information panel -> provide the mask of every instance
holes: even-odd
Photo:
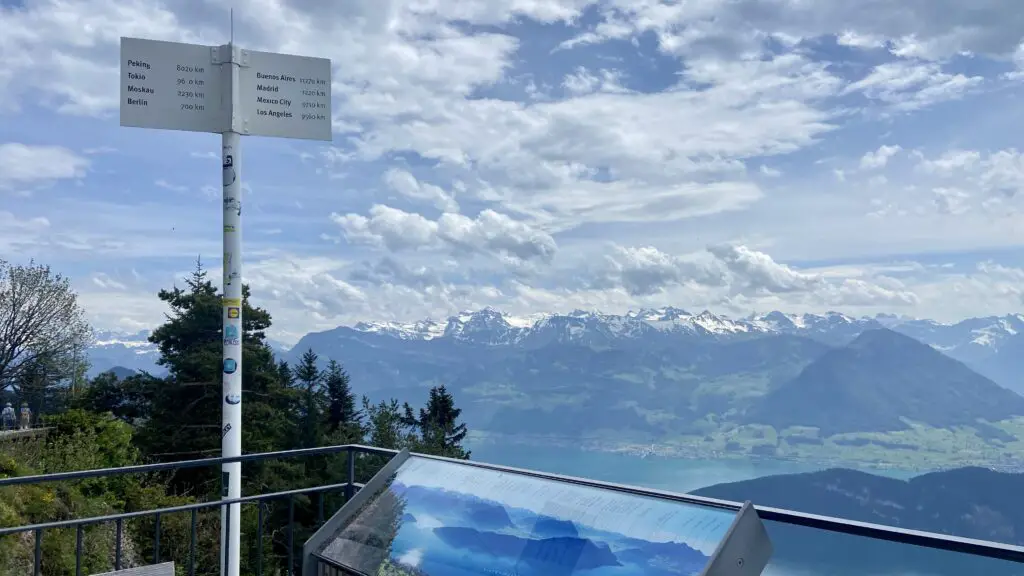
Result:
[[[331,64],[329,59],[305,57],[267,52],[247,51],[247,64],[239,70],[240,102],[246,124],[246,133],[250,135],[332,141],[331,112]]]
[[[696,576],[706,572],[720,545],[734,529],[735,512],[554,480],[413,456],[400,465],[379,490],[367,485],[375,494],[353,514],[336,527],[329,521],[323,529],[334,531],[313,549],[312,553],[356,574],[430,576],[526,575],[531,576]],[[765,563],[750,557],[748,570],[730,572],[736,574],[759,574]]]
[[[121,38],[121,59],[120,122],[121,126],[219,133],[229,128],[228,103],[223,102],[224,82],[220,66],[212,64],[211,47],[199,45],[131,38]]]

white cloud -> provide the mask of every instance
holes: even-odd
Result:
[[[1013,148],[988,153],[974,150],[950,150],[932,159],[918,152],[917,170],[937,183],[933,189],[937,208],[941,211],[953,214],[960,214],[973,209],[981,209],[996,215],[1016,214],[1021,198],[1020,192],[1024,189],[1024,154]]]
[[[489,209],[472,218],[454,213],[444,213],[436,222],[419,215],[376,204],[371,210],[369,218],[356,214],[331,214],[332,220],[341,227],[346,239],[365,242],[395,251],[436,248],[443,248],[456,253],[475,254],[488,254],[522,264],[535,260],[543,262],[550,261],[558,247],[550,235]]]
[[[697,0],[677,4],[645,0],[428,0],[244,0],[234,5],[236,36],[249,48],[328,57],[334,62],[334,141],[329,145],[256,139],[246,142],[245,276],[288,334],[369,317],[408,319],[490,304],[518,311],[582,308],[622,309],[654,303],[741,308],[897,310],[937,315],[1011,305],[1014,262],[996,262],[956,275],[922,268],[900,274],[873,268],[800,267],[796,259],[875,258],[903,251],[1014,249],[1024,243],[1018,219],[1023,161],[1004,133],[1013,124],[1019,85],[997,75],[1016,65],[1007,78],[1020,79],[1024,14],[1012,0],[971,3],[948,0],[857,3],[795,0]],[[0,123],[12,141],[47,125],[45,145],[0,144],[0,188],[11,192],[0,216],[0,251],[57,261],[74,272],[98,320],[128,326],[160,320],[160,303],[140,286],[163,281],[197,255],[220,253],[216,141],[209,136],[117,130],[118,39],[121,35],[209,44],[223,44],[226,8],[211,2],[172,3],[149,0],[27,0],[0,15]],[[148,194],[153,186],[215,200],[195,207],[176,194]],[[562,23],[539,35],[521,22]],[[48,185],[48,194],[26,194]]]
[[[64,147],[58,146],[38,146],[7,142],[0,144],[0,189],[10,189],[37,186],[64,179],[75,179],[84,177],[90,164],[89,160]]]
[[[180,185],[172,184],[162,179],[154,181],[154,185],[161,188],[174,192],[180,193],[184,193],[188,191],[188,187]]]
[[[919,153],[919,166],[921,170],[930,173],[948,176],[959,170],[970,169],[978,163],[981,157],[980,152],[969,150],[951,150],[944,153],[939,157],[934,159],[928,159]]]
[[[846,89],[847,93],[859,92],[871,99],[879,101],[889,106],[896,111],[905,112],[924,108],[944,101],[960,99],[983,83],[983,77],[947,73],[942,71],[941,65],[929,62],[897,61],[876,66],[867,76],[849,85]]]
[[[882,36],[869,34],[863,34],[850,30],[846,30],[837,35],[837,43],[843,46],[859,48],[880,48],[885,46],[885,40]]]
[[[872,170],[884,168],[892,157],[903,149],[899,146],[882,145],[875,151],[870,151],[864,154],[860,162],[860,168],[863,170]]]
[[[384,176],[384,182],[392,189],[409,198],[429,202],[439,209],[446,212],[459,212],[459,206],[451,194],[432,184],[420,182],[411,174],[404,170],[393,168],[387,171]]]
[[[0,210],[0,257],[11,258],[2,255],[23,254],[41,241],[50,228],[50,221],[44,217],[35,217],[23,219],[7,211]]]
[[[117,290],[121,291],[126,289],[126,285],[112,278],[108,274],[102,273],[96,273],[91,277],[92,283],[102,289]]]

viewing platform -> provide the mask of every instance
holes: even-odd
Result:
[[[39,428],[34,428],[10,430],[0,430],[0,442],[8,441],[27,440],[46,436],[50,428],[46,427],[37,427]]]
[[[474,574],[617,576],[637,575],[776,576],[847,575],[1024,576],[1024,547],[884,526],[786,510],[540,472],[357,445],[344,445],[309,449],[0,479],[0,498],[9,488],[207,468],[218,471],[223,462],[243,462],[243,471],[310,458],[334,458],[345,482],[247,495],[233,500],[218,500],[99,516],[73,517],[29,525],[0,527],[0,545],[6,537],[24,542],[26,574],[97,574],[83,571],[83,551],[109,550],[110,571],[153,565],[152,575],[170,569],[170,562],[189,575],[219,573],[219,565],[202,564],[212,551],[200,549],[197,539],[218,534],[224,504],[241,504],[243,574],[269,575],[271,560],[288,575],[406,575],[455,576]],[[74,535],[74,566],[55,566],[46,539]],[[141,522],[151,541],[126,543],[126,525]],[[169,545],[172,536],[187,546]]]

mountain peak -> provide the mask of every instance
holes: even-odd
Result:
[[[973,371],[964,364],[911,337],[886,328],[865,330],[846,346],[828,351],[803,369],[800,375],[766,395],[762,404],[747,416],[755,421],[772,425],[779,429],[798,424],[818,427],[822,435],[859,431],[886,432],[903,430],[916,423],[945,428],[960,426],[980,426],[979,420],[992,422],[1015,416],[1024,416],[1024,398]],[[800,407],[801,415],[797,416],[796,407]]]
[[[852,348],[879,348],[883,349],[898,346],[903,346],[922,347],[932,351],[932,348],[911,337],[888,328],[882,327],[865,330],[858,335],[848,346]]]

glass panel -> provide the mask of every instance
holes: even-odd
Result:
[[[1024,564],[1010,562],[862,537],[822,531],[804,527],[787,525],[776,522],[765,522],[775,551],[763,576],[1024,576]]]
[[[588,576],[699,575],[736,515],[731,512],[464,465],[413,457],[400,468],[383,489],[321,548],[321,555],[367,574],[420,574],[452,576],[488,575],[557,576],[584,574]]]

